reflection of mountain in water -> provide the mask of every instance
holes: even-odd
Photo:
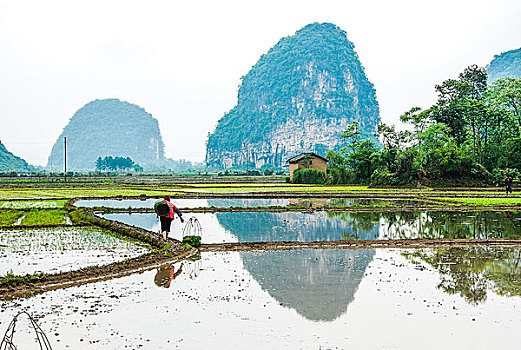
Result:
[[[316,321],[332,321],[346,312],[348,306],[352,301],[367,267],[374,257],[375,250],[296,250],[294,251],[242,252],[241,257],[245,267],[264,290],[284,306],[295,309],[298,313],[308,319]]]
[[[244,212],[240,213],[217,213],[216,215],[221,225],[238,238],[239,242],[264,241],[325,241],[347,239],[371,239],[376,237],[378,233],[378,221],[368,223],[364,230],[360,230],[352,224],[356,222],[340,217],[333,217],[329,218],[326,212],[305,213],[291,212],[276,213],[260,212]]]
[[[159,225],[159,220],[155,214],[141,213],[116,213],[112,214],[104,214],[99,216],[109,220],[113,220],[121,222],[125,224],[143,228],[148,230],[152,230],[156,229]]]

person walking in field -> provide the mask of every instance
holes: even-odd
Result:
[[[164,240],[166,240],[169,233],[172,221],[175,219],[174,213],[178,215],[181,222],[182,223],[184,222],[181,211],[172,203],[170,201],[171,197],[169,196],[165,196],[162,202],[166,203],[170,208],[170,210],[168,214],[164,216],[159,216],[161,225],[161,229],[162,235]]]
[[[510,193],[508,192],[512,193],[513,178],[509,175],[507,175],[507,177],[505,179],[506,194]]]

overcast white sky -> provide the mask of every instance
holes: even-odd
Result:
[[[51,1],[0,0],[0,139],[9,150],[33,164],[45,165],[53,144],[74,113],[93,99],[116,98],[139,105],[159,120],[167,157],[200,161],[204,160],[206,135],[214,129],[218,120],[236,104],[239,79],[282,37],[294,34],[298,29],[312,22],[332,22],[347,32],[348,39],[353,42],[369,79],[375,85],[383,122],[397,124],[399,115],[413,106],[429,107],[435,100],[434,85],[446,79],[455,77],[469,64],[487,65],[496,54],[521,47],[521,0],[440,0],[432,1],[410,0],[333,0],[195,1]]]

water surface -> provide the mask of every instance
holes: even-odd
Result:
[[[220,208],[247,208],[270,207],[282,207],[323,208],[353,207],[357,206],[366,207],[383,207],[406,206],[413,206],[426,205],[421,201],[417,200],[385,199],[370,198],[366,199],[360,198],[227,198],[207,199],[185,198],[171,200],[179,208],[207,208],[211,207]],[[76,206],[81,207],[132,208],[133,209],[153,208],[154,204],[161,199],[149,199],[144,200],[136,199],[123,199],[121,200],[115,199],[80,200],[74,203]]]
[[[517,349],[521,340],[520,326],[521,284],[518,248],[461,248],[437,250],[313,250],[260,252],[202,253],[200,261],[186,261],[126,277],[42,294],[29,299],[1,302],[0,325],[4,330],[18,310],[25,309],[37,316],[41,327],[49,337],[54,349],[109,349],[138,348],[163,349],[180,348],[317,349],[417,349],[420,343],[422,349]],[[27,329],[20,325],[18,332],[20,349],[32,338],[23,336]]]
[[[425,238],[432,239],[441,238],[445,239],[470,238],[482,239],[495,238],[521,238],[521,214],[517,212],[483,211],[484,212],[432,211],[342,212],[317,211],[312,213],[306,212],[232,212],[210,213],[185,213],[185,217],[194,216],[200,221],[203,229],[202,243],[269,241],[326,241],[348,239],[404,239]],[[154,214],[132,213],[103,214],[103,217],[154,231],[159,231],[159,220]],[[181,239],[182,224],[176,219],[172,227],[171,237]]]

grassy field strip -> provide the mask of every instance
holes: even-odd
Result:
[[[8,211],[1,211],[0,214],[0,226],[9,226],[14,224],[18,219],[24,215],[24,212]]]
[[[383,189],[356,189],[340,187],[305,187],[299,186],[297,187],[273,187],[253,188],[254,187],[219,188],[184,189],[185,192],[196,193],[230,193],[228,194],[237,193],[255,193],[272,192],[319,193],[361,193],[365,192],[372,193],[422,193],[422,191],[414,190],[405,190],[399,189],[395,190]]]
[[[179,194],[251,194],[274,193],[317,194],[326,194],[347,195],[351,194],[359,196],[365,194],[372,195],[376,194],[389,196],[400,195],[441,198],[445,196],[450,197],[456,196],[460,197],[469,196],[497,196],[504,195],[502,190],[494,191],[441,191],[409,189],[376,189],[365,186],[320,186],[283,184],[285,185],[263,185],[259,184],[249,185],[239,184],[220,186],[208,186],[187,187],[183,186],[164,186],[148,188],[142,186],[136,187],[121,186],[117,187],[95,187],[75,187],[41,188],[30,187],[22,188],[0,188],[0,200],[31,199],[47,199],[89,197],[134,196],[146,195],[153,197],[168,194],[172,195]],[[521,199],[520,195],[516,193],[512,197]]]
[[[35,210],[27,212],[25,218],[22,220],[21,225],[28,225],[26,226],[35,225],[56,225],[65,224],[69,221],[66,220],[67,212],[63,210],[57,209],[53,209],[49,210]]]
[[[456,203],[469,206],[478,206],[482,207],[491,206],[512,206],[521,205],[521,197],[513,197],[491,198],[456,198],[438,197],[434,197],[434,199],[446,202]]]
[[[138,196],[142,195],[153,196],[160,196],[166,193],[171,194],[180,193],[178,189],[174,190],[169,189],[151,190],[120,188],[76,188],[43,189],[28,188],[24,189],[8,190],[4,189],[0,190],[0,200],[34,199],[74,198],[79,197],[100,197],[123,196]]]

